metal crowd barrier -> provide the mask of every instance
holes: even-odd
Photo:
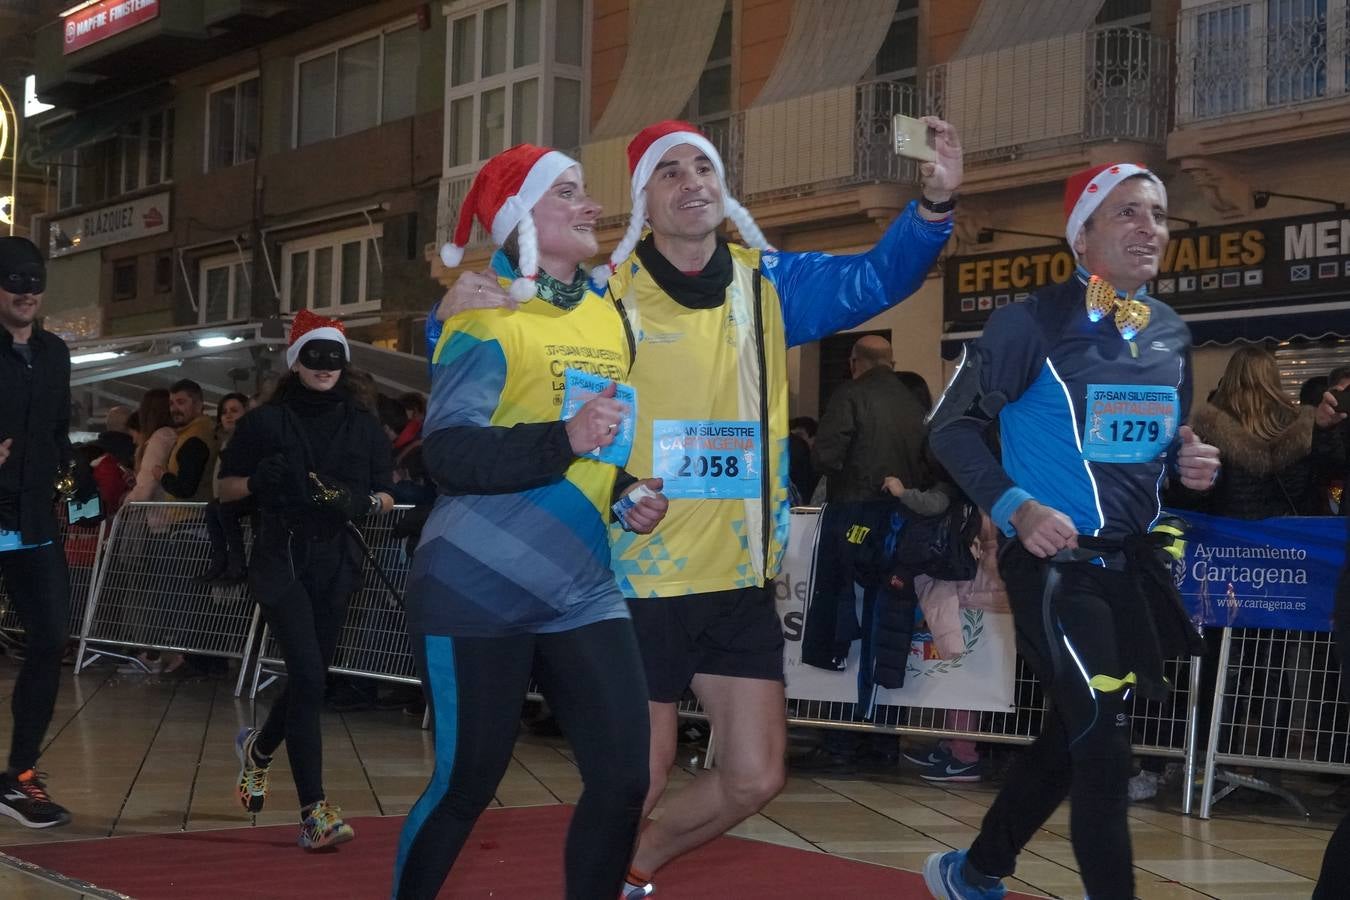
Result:
[[[94,579],[100,563],[107,526],[106,520],[92,525],[78,523],[73,526],[67,522],[64,504],[60,504],[58,510],[59,540],[64,549],[69,571],[70,601],[70,617],[69,634],[73,639],[80,636],[94,587]],[[0,579],[0,633],[16,645],[24,631],[17,611],[10,602],[2,579]]]
[[[1169,662],[1169,676],[1176,690],[1165,704],[1135,701],[1132,743],[1137,754],[1184,760],[1186,769],[1183,809],[1189,813],[1199,726],[1205,732],[1200,815],[1208,818],[1214,804],[1239,785],[1277,793],[1301,809],[1297,796],[1262,778],[1226,771],[1224,766],[1249,766],[1260,770],[1350,773],[1350,708],[1341,701],[1339,667],[1330,633],[1224,628],[1219,649],[1217,685],[1201,687],[1201,658]],[[149,648],[240,659],[237,695],[251,675],[250,697],[285,666],[245,587],[202,586],[193,579],[208,565],[209,549],[201,503],[136,503],[125,506],[110,524],[61,526],[71,576],[71,634],[81,640],[76,673],[101,655],[129,658],[134,649]],[[854,703],[787,699],[790,724],[916,736],[1027,744],[1039,733],[1045,699],[1026,663],[1017,659],[1014,709],[1006,713],[971,713],[933,708],[879,706],[872,722],[855,721]],[[351,603],[331,672],[416,685],[417,681],[402,611],[379,578],[369,571]],[[409,507],[398,507],[392,514],[369,522],[363,532],[376,558],[400,591],[407,581],[407,557],[393,531]],[[15,612],[6,603],[0,617],[0,634],[21,631]],[[682,716],[705,717],[693,699],[679,705]],[[1200,699],[1214,701],[1202,718]],[[250,650],[261,632],[257,655]],[[1216,794],[1216,781],[1227,785]]]
[[[1275,629],[1223,628],[1219,649],[1212,706],[1209,712],[1200,816],[1209,819],[1214,804],[1240,786],[1277,795],[1307,816],[1307,812],[1299,798],[1271,778],[1233,772],[1219,766],[1244,766],[1281,772],[1305,772],[1350,774],[1350,709],[1341,698],[1341,674],[1333,636],[1330,632],[1300,632]],[[1217,782],[1227,785],[1215,792]]]
[[[203,515],[205,504],[199,502],[129,503],[119,511],[110,528],[80,644],[76,673],[103,655],[131,660],[136,650],[149,649],[224,657],[245,660],[254,634],[253,603],[244,586],[226,587],[202,584],[194,580],[209,566],[210,544]],[[245,522],[245,541],[250,536]]]
[[[330,672],[412,685],[420,684],[410,647],[405,612],[367,562],[361,587],[352,598]],[[394,530],[411,506],[398,506],[389,514],[368,520],[361,529],[373,556],[401,594],[405,590],[408,565],[403,539],[394,536]],[[260,652],[254,665],[250,698],[285,671],[280,651],[268,628],[264,625]],[[255,613],[255,626],[260,614]]]

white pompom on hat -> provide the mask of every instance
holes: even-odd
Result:
[[[1074,244],[1087,221],[1115,187],[1129,178],[1136,176],[1145,176],[1158,186],[1166,203],[1166,190],[1160,178],[1148,168],[1132,163],[1116,163],[1092,167],[1075,173],[1066,180],[1064,206],[1066,221],[1065,235],[1071,250],[1077,256]]]
[[[452,242],[441,246],[440,254],[443,264],[452,268],[460,265],[471,234],[473,219],[477,218],[490,233],[495,244],[500,247],[515,229],[519,229],[517,236],[519,277],[512,283],[509,293],[514,300],[522,302],[535,296],[538,276],[538,242],[531,211],[561,174],[579,163],[559,151],[528,144],[519,144],[494,156],[479,170],[462,205]]]
[[[686,144],[696,147],[713,165],[722,187],[724,211],[750,246],[767,251],[774,249],[769,243],[749,212],[731,196],[727,189],[725,168],[719,153],[710,140],[693,125],[679,120],[666,120],[649,126],[638,133],[628,145],[627,153],[631,177],[632,210],[627,229],[606,263],[596,267],[591,276],[594,284],[603,285],[637,246],[647,219],[645,189],[663,155],[674,147]]]

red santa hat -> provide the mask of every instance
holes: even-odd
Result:
[[[531,210],[564,171],[579,164],[561,152],[528,144],[520,144],[497,154],[479,170],[462,205],[452,243],[443,244],[440,253],[443,264],[452,268],[461,264],[475,216],[491,234],[494,243],[500,247],[517,228],[518,265],[521,276],[512,283],[509,294],[519,303],[535,296],[538,271],[538,245]]]
[[[1166,204],[1166,190],[1160,178],[1149,169],[1133,163],[1113,163],[1089,168],[1073,174],[1067,179],[1065,188],[1064,209],[1067,222],[1065,234],[1071,250],[1088,219],[1114,188],[1127,179],[1136,176],[1145,176],[1157,185]]]
[[[320,316],[307,309],[301,309],[292,322],[286,354],[288,369],[296,364],[302,347],[307,343],[314,340],[327,340],[336,341],[342,344],[347,362],[351,359],[350,349],[345,334],[345,327],[341,321]]]
[[[627,150],[631,179],[632,210],[628,227],[606,264],[597,267],[592,273],[592,280],[601,285],[635,249],[647,220],[644,190],[664,154],[674,147],[686,144],[696,147],[712,164],[721,184],[725,214],[735,225],[745,241],[751,246],[763,250],[773,249],[747,210],[736,201],[727,190],[724,164],[716,148],[707,137],[691,124],[676,120],[666,120],[647,127],[637,134],[629,144]]]

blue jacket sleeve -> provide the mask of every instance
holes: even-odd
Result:
[[[491,418],[499,403],[507,371],[506,360],[499,343],[456,332],[450,335],[433,366],[432,387],[424,429],[423,460],[440,491],[451,494],[481,494],[517,492],[559,480],[574,458],[563,421],[523,423],[508,427],[491,425]]]
[[[902,301],[922,284],[952,232],[951,219],[931,223],[919,215],[914,201],[893,221],[877,245],[863,254],[836,256],[819,252],[803,253],[781,252],[764,253],[763,274],[774,286],[779,295],[789,347],[807,343],[860,324]]]
[[[1046,359],[1045,338],[1033,315],[1032,301],[1005,306],[991,315],[980,339],[968,344],[960,366],[932,413],[929,438],[932,451],[962,489],[1008,536],[1013,534],[1010,515],[1031,495],[1013,482],[984,439],[984,431],[1004,406],[1017,400],[1038,377]]]

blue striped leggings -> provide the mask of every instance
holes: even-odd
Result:
[[[568,831],[565,855],[567,898],[588,899],[617,897],[632,855],[648,781],[649,724],[646,685],[631,621],[612,619],[559,633],[482,638],[414,635],[412,641],[434,721],[436,763],[431,781],[409,814],[401,836],[394,876],[394,895],[397,900],[427,900],[436,896],[480,813],[488,806],[511,758],[524,696],[532,671],[574,751],[584,784]]]

